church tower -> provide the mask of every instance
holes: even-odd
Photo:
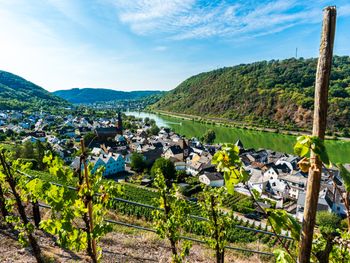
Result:
[[[122,135],[123,133],[122,119],[121,112],[118,112],[118,116],[117,129],[117,134],[118,134]]]

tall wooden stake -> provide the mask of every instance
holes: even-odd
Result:
[[[92,253],[91,257],[94,263],[97,262],[97,254],[96,241],[94,237],[93,236],[92,237],[94,228],[93,219],[93,213],[92,196],[89,196],[88,199],[88,205],[89,221],[89,225],[90,229],[89,229],[91,244],[92,249]],[[85,144],[83,138],[81,141],[82,156],[83,156],[84,175],[85,179],[87,188],[90,190],[90,185],[88,175],[88,171],[85,152]]]
[[[320,48],[320,52],[317,69],[315,88],[315,100],[313,126],[313,136],[318,136],[323,141],[325,134],[327,118],[328,100],[328,90],[331,67],[332,61],[336,19],[336,8],[333,6],[328,6],[323,11],[323,22]],[[304,214],[298,259],[299,263],[310,263],[313,235],[319,194],[322,169],[322,163],[318,157],[312,153],[310,159],[311,165],[309,172],[305,203]]]

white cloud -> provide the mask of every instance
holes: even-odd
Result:
[[[0,1],[0,30],[1,34],[0,49],[0,70],[8,71],[21,76],[37,84],[50,91],[78,87],[101,87],[121,89],[128,89],[143,88],[141,79],[135,84],[131,85],[129,76],[139,70],[142,65],[125,60],[125,54],[111,50],[96,49],[95,42],[81,41],[73,36],[75,23],[62,21],[62,17],[58,13],[62,13],[64,17],[71,17],[70,21],[75,20],[73,14],[69,15],[65,10],[70,9],[62,6],[57,12],[56,6],[46,5],[40,5],[34,6],[24,1],[16,0],[4,3]],[[51,13],[45,17],[36,15],[42,11]],[[72,32],[65,30],[72,24]]]
[[[118,16],[121,22],[127,24],[134,33],[141,35],[147,35],[164,34],[169,38],[178,40],[198,38],[207,38],[216,36],[223,37],[236,37],[259,36],[281,31],[296,25],[315,23],[320,22],[322,18],[322,7],[325,1],[299,1],[293,0],[261,1],[246,1],[242,2],[238,1],[234,3],[230,1],[221,0],[213,1],[201,1],[187,0],[181,1],[141,0],[127,1],[117,0],[116,3]],[[339,15],[350,15],[350,5],[344,5],[339,7]]]

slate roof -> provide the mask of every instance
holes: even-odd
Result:
[[[218,181],[223,180],[223,178],[222,174],[218,173],[219,172],[207,173],[207,172],[202,175],[204,175],[211,181]]]

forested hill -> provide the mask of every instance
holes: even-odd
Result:
[[[31,109],[48,108],[54,106],[66,106],[70,104],[68,102],[54,95],[42,88],[27,80],[14,74],[4,71],[0,71],[0,109],[24,109],[33,108]]]
[[[274,127],[294,128],[299,127],[311,128],[315,77],[317,63],[317,59],[292,59],[264,61],[222,68],[190,77],[152,106],[153,109],[163,110],[177,113],[181,113],[212,117],[219,117]],[[331,130],[339,130],[350,125],[350,58],[346,56],[335,56],[332,71],[330,84],[329,117],[328,125]]]
[[[135,91],[127,92],[108,89],[92,88],[76,88],[68,90],[59,90],[54,92],[54,94],[62,98],[67,100],[72,103],[88,103],[103,102],[119,100],[124,100],[139,99],[147,97],[152,95],[161,94],[161,91]]]

